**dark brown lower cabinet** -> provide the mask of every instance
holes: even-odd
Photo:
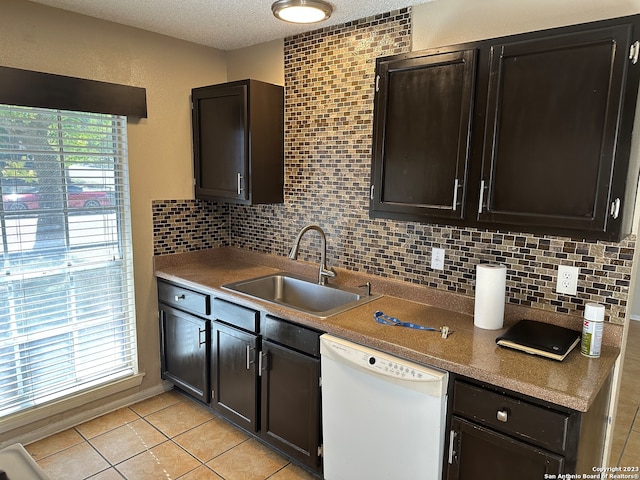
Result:
[[[213,319],[211,326],[211,407],[224,417],[269,444],[302,466],[315,473],[321,472],[321,445],[319,332],[269,315],[263,315],[252,309],[219,299],[213,299]]]
[[[320,389],[319,385],[320,369],[320,359],[296,351],[269,341],[263,340],[262,345],[263,364],[262,379],[262,422],[261,435],[263,439],[285,453],[294,458],[314,471],[319,471],[321,466],[319,449],[320,443]]]
[[[212,383],[211,404],[219,413],[233,422],[249,431],[258,432],[258,379],[256,363],[259,336],[215,321],[212,324],[212,344],[211,379]]]
[[[263,442],[270,445],[294,462],[319,477],[322,473],[322,447],[319,331],[219,298],[211,299],[209,293],[158,280],[162,376],[195,398],[210,405],[211,409]],[[443,459],[445,480],[463,480],[544,479],[545,475],[578,474],[592,471],[602,458],[607,421],[611,375],[603,384],[587,412],[580,412],[456,374],[451,373],[445,455]],[[383,454],[385,439],[380,439]]]
[[[322,470],[321,453],[320,363],[319,340],[321,332],[218,298],[211,299],[209,294],[158,279],[158,292],[160,323],[162,377],[200,401],[208,404],[212,410],[262,441],[269,444],[296,463],[318,476]]]
[[[451,432],[450,459],[447,475],[447,480],[512,480],[516,478],[520,480],[539,480],[545,478],[545,474],[558,474],[562,472],[564,459],[560,456],[501,434],[454,416],[451,423]]]
[[[460,377],[453,380],[450,401],[450,426],[447,438],[448,447],[444,468],[446,480],[512,480],[538,480],[546,478],[559,478],[558,474],[576,474],[593,473],[593,466],[599,466],[603,455],[611,377],[607,379],[587,412],[580,412],[472,380]]]
[[[209,321],[161,304],[160,309],[161,347],[161,370],[162,378],[169,380],[196,398],[206,403],[209,399],[209,382],[207,366],[209,362]]]

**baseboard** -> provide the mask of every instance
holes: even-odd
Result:
[[[630,320],[639,321],[640,321],[640,315],[635,315],[631,314],[630,316]]]
[[[27,433],[13,437],[0,442],[0,449],[15,443],[19,443],[26,445],[63,431],[85,422],[114,411],[160,394],[170,390],[174,386],[169,382],[164,382],[155,386],[138,392],[134,394],[90,410],[82,411],[76,414]]]

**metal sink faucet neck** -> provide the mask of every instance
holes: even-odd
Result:
[[[327,278],[333,278],[336,276],[336,272],[331,268],[327,267],[326,260],[326,236],[323,230],[317,225],[308,225],[301,229],[296,238],[293,246],[289,254],[289,258],[295,260],[297,259],[300,242],[305,233],[310,230],[314,230],[319,233],[321,241],[321,258],[318,277],[318,284],[325,285]]]

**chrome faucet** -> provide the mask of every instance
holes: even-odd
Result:
[[[318,284],[325,285],[327,278],[335,278],[336,273],[333,268],[327,267],[326,260],[326,237],[324,231],[317,225],[308,225],[301,229],[296,238],[293,246],[289,254],[289,258],[295,260],[297,259],[300,242],[305,233],[310,230],[314,230],[319,233],[321,240],[321,258],[318,279]]]

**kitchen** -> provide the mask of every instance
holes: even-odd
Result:
[[[146,87],[150,118],[129,125],[129,150],[138,326],[140,367],[145,376],[140,387],[85,404],[87,413],[162,391],[158,346],[156,294],[152,255],[166,253],[169,247],[153,238],[153,208],[161,211],[167,200],[179,200],[181,209],[194,210],[204,219],[217,218],[229,223],[222,224],[218,221],[185,227],[205,230],[202,248],[231,244],[285,257],[296,234],[304,224],[315,222],[327,227],[329,264],[386,276],[401,275],[417,283],[435,285],[473,297],[473,282],[467,273],[450,271],[443,280],[428,268],[430,246],[446,246],[449,262],[458,266],[466,256],[477,261],[495,261],[496,257],[518,255],[524,250],[538,260],[552,252],[565,253],[571,257],[556,256],[556,263],[587,256],[595,271],[603,270],[602,265],[615,265],[615,272],[623,277],[631,273],[635,236],[611,245],[490,232],[369,219],[367,211],[369,181],[373,62],[375,57],[399,52],[382,49],[364,58],[358,49],[350,53],[358,65],[344,65],[347,82],[350,68],[363,69],[364,78],[345,91],[362,91],[357,101],[367,105],[341,107],[355,112],[346,125],[331,122],[344,115],[331,103],[308,98],[314,115],[303,121],[325,123],[307,149],[287,163],[284,204],[251,208],[219,206],[212,212],[192,199],[190,91],[194,87],[249,77],[284,85],[288,66],[283,61],[285,48],[294,49],[295,45],[278,41],[225,52],[37,5],[27,1],[2,2],[3,28],[2,65]],[[638,13],[638,6],[624,1],[602,6],[592,1],[586,9],[584,2],[539,3],[515,6],[508,2],[483,2],[482,6],[444,0],[413,7],[411,41],[399,30],[404,43],[387,41],[405,51],[461,42],[467,40]],[[629,285],[598,279],[609,302],[611,318],[620,323],[628,316]],[[526,305],[536,284],[538,273],[533,266],[527,266],[512,285],[521,284],[522,292],[513,300]],[[15,436],[46,426],[47,420],[11,433]],[[539,309],[551,308],[546,297],[557,300],[548,285]],[[575,314],[575,305],[566,301],[559,308]],[[318,83],[325,73],[309,71],[309,77]],[[64,25],[72,25],[75,34],[59,35]],[[62,423],[78,411],[57,416]],[[460,248],[471,242],[470,252]],[[330,94],[341,94],[332,88]]]

